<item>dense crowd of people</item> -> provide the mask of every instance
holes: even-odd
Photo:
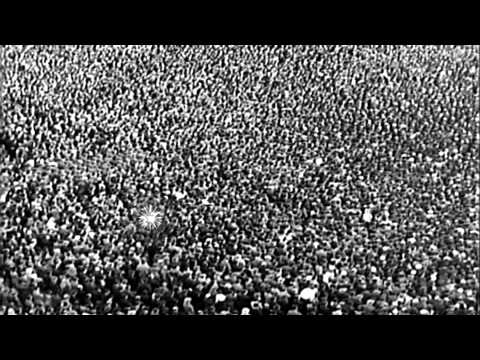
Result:
[[[0,133],[0,314],[219,314],[224,315],[479,314],[479,210],[480,188],[479,46],[331,46],[2,46],[2,105]],[[161,226],[150,230],[138,226],[139,212],[147,205],[163,210]]]

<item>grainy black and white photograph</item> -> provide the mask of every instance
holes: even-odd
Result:
[[[479,315],[480,237],[480,45],[341,45],[0,45],[0,315]]]

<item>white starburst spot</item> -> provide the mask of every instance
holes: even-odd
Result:
[[[160,212],[155,210],[152,206],[143,209],[140,214],[139,218],[140,224],[144,229],[150,230],[154,229],[159,226],[159,225],[161,221],[161,214]]]

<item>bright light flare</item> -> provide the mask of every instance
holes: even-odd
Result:
[[[156,228],[160,225],[161,221],[161,214],[160,212],[155,210],[153,207],[149,206],[149,207],[143,209],[139,217],[140,225],[144,228],[148,230],[152,230]]]

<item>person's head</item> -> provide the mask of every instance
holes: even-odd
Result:
[[[241,314],[242,315],[250,315],[250,309],[246,307],[244,307],[243,309],[242,307]]]

